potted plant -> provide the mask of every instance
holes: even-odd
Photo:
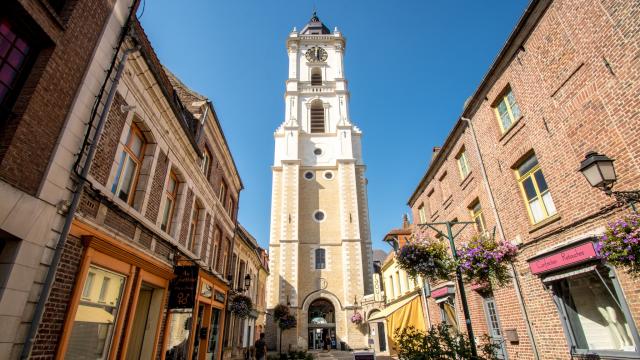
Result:
[[[249,316],[253,307],[252,300],[248,296],[237,294],[231,300],[229,306],[231,312],[240,318],[244,319]]]
[[[467,244],[463,244],[459,250],[457,251],[460,269],[467,280],[480,286],[484,286],[489,285],[493,282],[500,286],[506,285],[511,278],[508,264],[515,261],[517,253],[517,247],[509,242],[502,241],[498,242],[495,238],[477,235]]]
[[[295,316],[290,313],[290,309],[287,305],[279,304],[274,309],[273,314],[274,320],[277,324],[280,331],[279,348],[279,353],[282,358],[282,353],[281,349],[282,345],[282,332],[291,328],[295,328],[297,324],[297,320]]]
[[[360,313],[356,311],[351,317],[350,319],[353,324],[357,324],[358,325],[362,323],[363,322],[363,318],[361,314]]]
[[[426,238],[418,234],[400,249],[396,259],[399,267],[404,270],[412,277],[422,276],[431,279],[449,280],[451,274],[455,269],[455,262],[449,254],[448,246],[443,242],[439,240]]]
[[[629,273],[633,275],[640,274],[640,214],[632,214],[626,216],[622,219],[609,223],[605,231],[596,244],[596,251],[600,257],[615,266],[626,268]]]

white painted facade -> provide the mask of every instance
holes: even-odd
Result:
[[[336,343],[344,342],[354,349],[367,347],[365,332],[358,326],[351,323],[350,318],[354,311],[359,311],[364,294],[372,292],[372,254],[368,211],[365,170],[361,149],[361,130],[354,125],[349,114],[349,92],[344,70],[344,59],[346,40],[337,29],[330,33],[326,27],[323,33],[310,33],[307,29],[313,21],[299,33],[294,29],[286,40],[289,66],[286,83],[284,120],[275,132],[275,149],[273,169],[271,228],[270,235],[270,275],[267,286],[267,308],[272,309],[279,304],[289,304],[298,321],[297,328],[285,331],[282,343],[283,350],[289,346],[305,349],[309,347],[308,306],[316,299],[322,298],[330,301],[335,309]],[[324,131],[311,131],[311,114],[312,102],[316,108],[321,101],[324,117]],[[310,49],[321,48],[327,53],[324,61],[316,59],[309,60],[305,55]],[[325,251],[324,267],[318,268],[315,257],[319,248]],[[312,86],[311,75],[321,73],[321,84],[316,80]],[[325,213],[322,219],[314,218],[318,211]]]

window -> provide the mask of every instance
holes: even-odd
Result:
[[[223,180],[220,185],[219,195],[219,199],[224,205],[224,200],[226,197],[226,191],[227,191],[225,182]]]
[[[387,287],[390,291],[390,298],[395,298],[394,284],[393,280],[393,276],[391,274],[389,277],[389,283]]]
[[[315,269],[324,269],[326,268],[326,264],[325,255],[326,254],[325,249],[315,249]]]
[[[399,297],[400,296],[404,293],[403,292],[399,271],[396,271],[395,280],[396,278],[396,287],[397,285],[396,291]]]
[[[211,154],[209,150],[205,147],[203,154],[203,159],[201,165],[201,169],[203,173],[207,179],[210,177],[211,169]]]
[[[421,224],[423,224],[427,222],[426,214],[425,211],[424,207],[424,203],[423,203],[418,207],[419,219]]]
[[[470,172],[470,170],[467,158],[465,149],[462,149],[456,158],[460,175],[463,180],[467,177]]]
[[[315,221],[320,222],[324,221],[325,219],[325,214],[322,210],[318,210],[314,212],[313,217]]]
[[[322,84],[322,78],[321,69],[319,68],[314,68],[312,69],[311,78],[311,85],[314,86],[321,86]]]
[[[532,155],[519,166],[517,170],[518,181],[525,199],[530,219],[534,224],[539,222],[557,213],[557,212],[546,182],[535,155]]]
[[[452,331],[457,331],[458,327],[457,315],[456,314],[455,304],[453,296],[447,296],[444,298],[436,300],[437,302],[439,301],[438,305],[440,310],[441,318],[441,322],[442,322],[450,326]]]
[[[84,283],[81,299],[77,308],[66,352],[64,358],[77,358],[81,353],[83,358],[104,359],[108,355],[121,300],[126,277],[91,265],[89,269],[88,277]]]
[[[428,194],[427,196],[429,208],[432,216],[435,214],[438,208],[436,204],[435,197],[435,191],[433,188]]]
[[[27,73],[27,68],[31,66],[30,57],[32,52],[32,48],[27,39],[21,35],[11,23],[5,18],[0,20],[0,119],[7,119],[14,101],[17,96],[21,86],[20,80],[24,78],[23,74]]]
[[[442,196],[442,201],[444,202],[449,199],[451,195],[449,187],[447,181],[447,172],[445,172],[440,178],[439,180],[440,192]]]
[[[324,107],[322,101],[316,100],[311,104],[310,115],[310,133],[325,133],[325,122]]]
[[[144,150],[146,144],[142,134],[137,125],[132,125],[129,132],[124,148],[121,155],[115,179],[112,188],[112,192],[120,199],[130,204],[133,202],[136,184],[139,176]]]
[[[214,230],[213,243],[211,249],[211,253],[210,255],[211,259],[210,263],[212,268],[219,272],[221,271],[218,267],[219,259],[218,261],[221,243],[221,233],[220,229],[216,227],[215,232]]]
[[[200,211],[200,209],[194,201],[194,205],[191,218],[189,225],[187,248],[194,252],[195,252],[196,238],[197,227]]]
[[[230,196],[228,200],[227,211],[230,217],[233,217],[234,207],[234,202],[232,198]]]
[[[161,226],[161,230],[169,233],[174,213],[177,196],[178,186],[179,185],[178,180],[174,172],[172,170],[169,175],[168,183],[165,190],[165,203],[163,211]]]
[[[504,132],[507,130],[520,118],[521,114],[519,107],[516,102],[515,97],[510,87],[508,87],[503,94],[498,100],[497,104],[494,108],[499,121],[502,132]]]
[[[634,325],[630,319],[629,310],[622,295],[619,290],[613,271],[605,267],[582,268],[582,273],[564,278],[551,284],[565,326],[570,337],[572,355],[588,353],[615,356],[623,352],[637,355],[638,335]]]
[[[470,209],[472,218],[475,223],[475,226],[477,231],[482,233],[482,232],[486,231],[486,225],[484,217],[481,206],[479,200],[477,200],[471,205]]]

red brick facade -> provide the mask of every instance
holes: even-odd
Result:
[[[415,222],[420,223],[420,206],[424,206],[427,222],[458,220],[470,222],[472,205],[479,200],[488,230],[501,223],[505,239],[520,244],[516,270],[531,331],[541,359],[570,359],[569,344],[551,291],[544,286],[540,277],[530,273],[528,262],[535,254],[549,251],[560,243],[588,237],[592,233],[601,232],[606,223],[623,215],[628,209],[612,205],[613,200],[590,186],[577,169],[587,150],[595,150],[615,159],[618,180],[614,188],[619,190],[638,189],[640,184],[640,114],[640,73],[638,4],[633,2],[557,0],[553,1],[533,1],[519,25],[462,114],[473,122],[473,131],[463,119],[458,121],[410,200]],[[518,166],[532,154],[536,156],[557,210],[556,214],[532,225],[516,172]],[[516,329],[520,341],[506,341],[509,358],[534,359],[532,344],[524,314],[518,301],[514,285],[493,290],[502,330]],[[640,283],[618,268],[616,274],[635,324],[640,323]],[[509,87],[521,111],[521,116],[504,132],[501,127],[494,108]],[[487,323],[480,293],[466,286],[476,335],[487,332]],[[463,148],[470,168],[468,176],[461,178],[457,159]],[[472,134],[474,129],[477,137],[488,182],[483,181],[480,160]],[[429,299],[431,319],[440,321],[440,313],[434,301]],[[466,229],[457,241],[469,240],[474,231]],[[458,319],[462,319],[462,308],[457,296]],[[501,238],[500,226],[496,226],[496,238]],[[491,194],[496,204],[493,210]]]
[[[17,95],[17,100],[12,104],[6,118],[0,119],[0,179],[34,196],[40,185],[49,163],[61,130],[106,21],[111,11],[113,3],[101,0],[81,1],[66,1],[59,13],[45,1],[15,1],[11,0],[0,5],[0,16],[7,16],[10,21],[17,26],[31,29],[29,34],[33,66],[29,69],[25,69],[26,77]]]

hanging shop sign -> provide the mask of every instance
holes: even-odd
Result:
[[[182,309],[193,308],[195,303],[195,299],[198,277],[198,266],[177,266],[175,269],[175,273],[176,277],[171,281],[169,288],[170,290],[168,306],[169,309]]]
[[[455,289],[454,286],[444,286],[444,287],[436,289],[431,291],[431,297],[434,298],[440,298],[446,296],[451,295],[455,293]]]
[[[531,273],[535,275],[555,270],[579,263],[591,260],[597,258],[597,254],[591,241],[585,243],[558,251],[552,254],[540,258],[534,259],[529,262]]]
[[[225,297],[226,299],[225,293],[215,290],[214,295],[214,300],[218,302],[223,303],[225,302]]]

